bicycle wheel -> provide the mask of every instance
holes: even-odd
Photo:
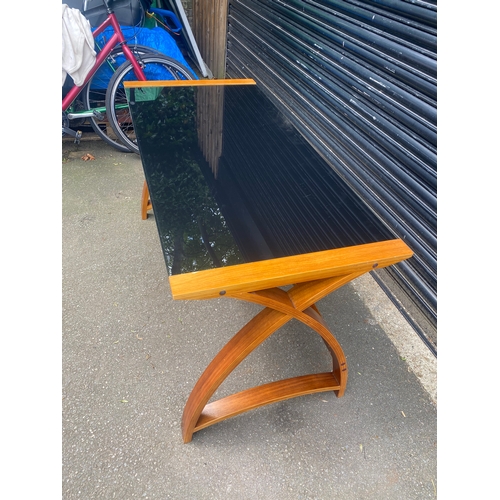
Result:
[[[123,84],[124,81],[137,80],[132,67],[131,63],[127,61],[114,74],[109,84],[106,96],[106,108],[109,121],[116,135],[122,143],[128,146],[131,151],[139,154],[139,149],[136,142],[125,91]],[[148,81],[159,80],[178,80],[182,79],[189,80],[193,79],[193,76],[188,68],[177,61],[169,57],[161,55],[147,55],[142,58],[143,70]]]
[[[99,137],[119,151],[124,152],[130,152],[130,149],[122,143],[116,135],[111,126],[106,112],[105,105],[106,92],[110,81],[113,75],[124,62],[128,62],[124,55],[121,47],[116,47],[110,54],[86,86],[82,93],[83,105],[84,109],[89,110],[93,109],[97,111],[96,117],[89,118],[90,124],[95,132]],[[146,46],[135,45],[129,47],[139,62],[144,55],[151,55],[160,54],[159,52]]]

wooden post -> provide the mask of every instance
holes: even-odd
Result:
[[[219,79],[225,78],[226,54],[227,24],[228,0],[193,0],[193,21],[192,30],[202,57],[205,62],[208,66],[213,74],[214,78]]]
[[[203,59],[211,71],[215,79],[225,79],[226,55],[227,23],[228,0],[193,0],[193,33]],[[198,131],[201,150],[210,166],[215,178],[217,176],[219,159],[222,151],[222,122],[224,89],[219,87],[200,89],[198,103]]]

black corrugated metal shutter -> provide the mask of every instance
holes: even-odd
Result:
[[[437,316],[436,155],[437,43],[436,39],[437,9],[435,1],[403,0],[348,1],[326,0],[230,0],[227,63],[228,77],[253,77],[293,123],[299,131],[396,235],[404,239],[416,254],[412,259],[391,268],[388,275],[378,275],[404,305],[411,302],[416,312],[410,315],[432,348],[437,345],[435,329]]]

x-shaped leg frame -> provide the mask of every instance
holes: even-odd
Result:
[[[253,318],[227,343],[211,362],[196,384],[186,404],[182,420],[182,435],[185,443],[191,441],[193,433],[221,421],[252,409],[275,402],[307,394],[325,391],[334,391],[339,398],[343,395],[346,387],[348,370],[346,360],[342,348],[325,323],[315,304],[320,299],[364,273],[360,272],[297,284],[287,291],[277,288],[272,288],[253,292],[227,293],[226,296],[262,305],[266,307]],[[331,353],[333,364],[331,372],[306,375],[282,380],[251,388],[207,404],[209,400],[220,385],[236,367],[246,357],[266,339],[292,318],[299,320],[317,332],[322,338]]]
[[[198,380],[186,403],[182,419],[182,435],[185,443],[191,441],[193,433],[211,425],[249,410],[271,403],[302,395],[325,391],[334,391],[339,398],[344,394],[347,381],[347,364],[342,348],[328,328],[315,305],[318,301],[352,280],[373,269],[386,267],[411,257],[413,253],[401,239],[385,241],[248,263],[214,269],[170,276],[170,282],[173,298],[177,300],[199,300],[224,296],[259,304],[265,308],[248,322],[222,349],[215,357]],[[331,372],[299,376],[255,387],[209,403],[210,399],[217,389],[242,360],[271,335],[292,318],[301,321],[319,334],[330,351],[333,364]],[[291,283],[296,283],[286,292],[282,287]]]

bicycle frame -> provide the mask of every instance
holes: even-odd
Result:
[[[94,39],[108,27],[112,26],[114,30],[113,34],[98,54],[94,65],[86,77],[83,84],[79,86],[74,85],[62,100],[62,112],[66,111],[92,77],[97,71],[112,51],[117,45],[121,45],[125,57],[131,62],[136,76],[139,81],[146,81],[146,78],[138,62],[130,49],[127,45],[119,24],[114,13],[108,9],[108,16],[104,22],[93,32]]]

